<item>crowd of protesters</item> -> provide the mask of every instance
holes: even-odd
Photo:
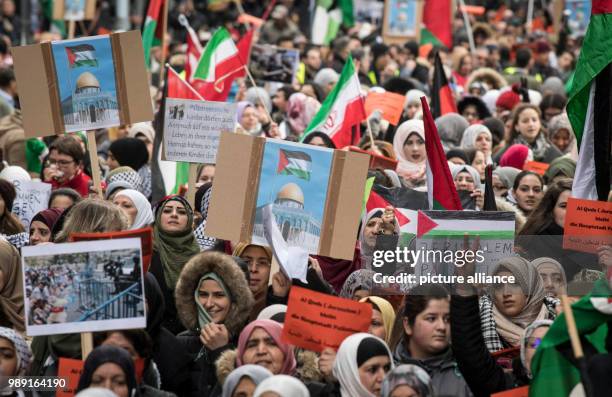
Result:
[[[437,95],[432,89],[434,58],[441,57],[458,113],[446,113],[435,120],[455,185],[471,212],[485,209],[485,166],[494,165],[492,183],[497,210],[515,213],[517,240],[523,236],[522,255],[501,259],[491,274],[515,276],[515,283],[486,288],[473,285],[421,285],[400,296],[376,296],[370,266],[378,235],[399,232],[392,208],[377,208],[364,214],[356,235],[353,261],[312,255],[308,265],[308,284],[288,278],[275,265],[271,248],[238,241],[223,241],[206,234],[206,223],[213,186],[235,182],[215,178],[215,165],[200,164],[194,208],[181,194],[157,195],[159,154],[154,144],[162,132],[150,122],[96,130],[99,164],[91,164],[84,133],[26,139],[9,47],[19,44],[21,22],[12,0],[1,0],[0,23],[0,195],[0,372],[6,376],[56,376],[60,357],[81,359],[80,334],[26,337],[24,319],[24,295],[31,299],[31,319],[44,324],[53,312],[48,283],[41,279],[32,291],[23,291],[20,251],[23,246],[67,242],[72,232],[108,232],[153,227],[153,254],[145,279],[147,329],[97,332],[77,385],[78,396],[282,396],[402,397],[482,396],[528,384],[532,378],[530,365],[538,345],[561,310],[558,299],[575,283],[603,279],[612,262],[612,248],[604,246],[595,254],[566,255],[561,246],[566,206],[576,168],[577,144],[565,108],[582,37],[564,22],[555,31],[550,10],[536,7],[531,31],[526,28],[526,1],[488,1],[483,15],[469,15],[475,49],[470,51],[468,31],[460,11],[452,16],[453,46],[421,46],[413,39],[401,44],[384,43],[380,24],[357,21],[355,28],[343,28],[330,45],[311,45],[307,1],[281,0],[267,13],[266,2],[242,0],[242,11],[266,20],[256,33],[255,41],[299,50],[301,59],[293,84],[253,87],[244,79],[236,80],[228,101],[237,102],[236,133],[298,141],[336,83],[349,55],[355,64],[363,92],[386,90],[406,96],[402,117],[396,127],[375,112],[366,121],[374,134],[371,141],[363,121],[361,148],[397,162],[396,169],[369,169],[377,186],[427,193],[425,134],[420,98]],[[370,330],[347,337],[336,352],[330,348],[317,353],[290,345],[281,336],[292,284],[366,303],[373,307]],[[184,13],[204,45],[215,29],[224,25],[237,40],[249,27],[236,21],[240,11],[232,4],[209,9],[205,1],[175,0],[170,7],[167,62],[180,73],[186,65],[186,33],[177,16]],[[48,208],[35,215],[27,229],[11,211],[16,197],[14,181],[39,180],[53,185]],[[38,42],[63,38],[46,10],[39,10],[29,35]],[[94,34],[112,29],[113,14],[108,1],[100,1],[94,22],[77,27],[77,34]],[[158,74],[162,51],[157,46],[153,51],[151,90],[156,112],[160,103]],[[339,150],[328,135],[314,131],[303,142]],[[545,174],[523,170],[530,160],[549,164]],[[99,167],[103,176],[103,190],[92,187],[92,167]],[[493,354],[508,349],[515,352],[510,363]],[[50,392],[15,391],[13,396],[54,395]],[[140,10],[130,17],[135,29],[142,20]]]

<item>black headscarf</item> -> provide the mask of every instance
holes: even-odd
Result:
[[[107,363],[113,363],[121,367],[126,377],[128,388],[128,396],[140,396],[137,385],[135,374],[135,369],[133,361],[128,352],[124,349],[115,346],[107,345],[103,345],[96,348],[90,353],[85,361],[82,374],[81,374],[76,392],[77,393],[91,386],[92,377],[97,368]]]
[[[135,138],[121,138],[111,143],[109,150],[120,166],[127,166],[136,171],[148,163],[149,157],[148,151],[146,145],[142,140]]]
[[[198,212],[203,213],[208,211],[203,211],[208,208],[205,204],[206,200],[205,201],[207,191],[212,187],[212,182],[208,182],[200,186],[196,192],[195,197],[195,210]]]
[[[144,280],[145,295],[147,302],[147,323],[146,330],[153,338],[159,333],[161,325],[163,321],[163,317],[165,310],[165,303],[162,291],[154,275],[148,272],[146,272]]]

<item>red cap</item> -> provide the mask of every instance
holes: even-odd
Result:
[[[521,102],[521,97],[515,89],[516,87],[513,85],[512,89],[504,92],[499,96],[496,102],[496,107],[506,110],[512,111],[517,104]]]

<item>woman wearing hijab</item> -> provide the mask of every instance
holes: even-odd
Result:
[[[259,121],[257,108],[250,102],[246,101],[238,102],[237,109],[237,130],[245,134],[253,136],[263,136],[263,132],[261,123]]]
[[[11,235],[19,234],[24,232],[24,229],[19,219],[12,212],[13,204],[16,197],[16,192],[12,183],[4,179],[0,179],[0,234]]]
[[[393,338],[396,344],[393,348],[393,356],[396,364],[412,364],[417,365],[426,370],[432,380],[432,388],[435,395],[443,396],[448,395],[468,397],[472,395],[468,386],[458,370],[453,351],[450,346],[450,316],[449,293],[444,287],[436,284],[415,286],[405,297],[400,326]]]
[[[393,147],[398,163],[396,170],[399,176],[402,177],[409,187],[419,190],[426,189],[425,180],[426,155],[424,129],[424,123],[420,120],[407,120],[398,127],[393,140]]]
[[[280,128],[284,133],[284,137],[294,137],[299,138],[303,133],[313,118],[320,109],[321,105],[317,100],[302,93],[294,93],[289,98],[287,107],[286,122],[281,124]]]
[[[339,381],[341,397],[372,397],[380,395],[383,380],[386,375],[394,366],[391,353],[383,340],[375,336],[365,333],[356,333],[346,338],[339,347],[333,367],[333,375]]]
[[[556,116],[552,117],[548,123],[548,136],[552,144],[564,154],[570,153],[576,144],[576,142],[572,127],[568,117],[566,113],[563,113]]]
[[[416,89],[411,89],[406,93],[406,97],[404,105],[404,115],[407,121],[419,117],[422,113],[422,107],[420,99],[422,97],[426,97],[426,95],[423,91]]]
[[[371,269],[375,249],[378,235],[395,235],[399,234],[399,226],[394,214],[392,206],[385,208],[374,208],[367,213],[362,220],[359,233],[359,240],[362,266],[366,269]]]
[[[463,133],[469,126],[469,124],[464,117],[456,113],[448,113],[435,119],[435,123],[440,135],[440,137],[444,150],[454,149],[459,147],[462,140]]]
[[[494,284],[488,294],[481,297],[480,306],[481,328],[488,349],[492,353],[506,348],[519,346],[523,332],[528,325],[537,320],[549,319],[553,321],[556,316],[555,306],[558,304],[558,300],[547,297],[542,280],[533,264],[520,257],[510,257],[501,260],[493,272],[492,276],[513,276],[516,283]]]
[[[254,392],[253,397],[266,397],[272,395],[298,397],[310,397],[309,391],[304,384],[297,379],[293,377],[285,375],[276,375],[266,379],[258,385]]]
[[[178,396],[182,396],[188,394],[191,384],[189,373],[190,358],[187,352],[175,336],[162,326],[165,304],[162,292],[155,278],[151,273],[147,272],[144,278],[144,284],[147,312],[147,323],[146,330],[152,341],[152,358],[158,368],[163,389],[174,393]]]
[[[245,276],[241,269],[229,255],[209,251],[198,254],[189,260],[180,274],[175,293],[176,308],[181,321],[187,330],[179,335],[179,340],[191,355],[193,362],[191,377],[194,383],[191,392],[193,396],[209,395],[218,382],[215,372],[215,363],[223,352],[236,346],[239,333],[246,323],[254,301]]]
[[[561,295],[567,294],[567,280],[565,275],[565,271],[560,263],[552,258],[542,257],[533,260],[531,263],[536,269],[542,279],[546,296],[554,298],[560,298]]]
[[[544,179],[547,185],[551,185],[557,180],[561,178],[569,178],[573,179],[575,174],[577,162],[568,155],[564,155],[552,161],[549,166],[544,175]]]
[[[470,192],[469,197],[475,204],[476,208],[472,207],[472,209],[477,209],[483,208],[484,202],[484,195],[481,182],[480,181],[480,176],[478,171],[469,165],[453,165],[450,169],[456,188],[458,192],[464,191],[465,192]],[[464,208],[469,208],[470,206],[464,204]]]
[[[396,367],[387,374],[382,384],[381,397],[401,397],[405,396],[418,397],[434,397],[433,391],[431,385],[431,378],[424,369],[416,365],[408,364],[404,364]]]
[[[460,145],[462,149],[476,149],[482,151],[485,155],[486,163],[489,164],[493,161],[491,160],[492,148],[492,135],[489,129],[485,125],[479,124],[473,124],[464,131]]]
[[[104,198],[107,200],[112,201],[115,194],[124,189],[132,189],[140,191],[144,191],[142,177],[130,167],[124,166],[116,168],[109,172],[105,179],[106,187]]]
[[[111,143],[109,150],[107,162],[111,171],[121,166],[126,166],[131,168],[138,173],[142,182],[142,192],[147,198],[151,196],[151,171],[148,164],[149,160],[149,153],[146,145],[142,140],[135,138],[121,138]]]
[[[390,343],[393,326],[395,322],[396,315],[392,305],[385,299],[375,296],[369,296],[359,300],[360,302],[369,303],[372,307],[372,318],[368,333],[376,336],[384,340],[388,344]]]
[[[337,148],[335,144],[327,134],[317,131],[315,131],[308,134],[302,143],[322,147],[333,149]]]
[[[17,250],[6,241],[0,240],[0,311],[0,326],[14,329],[19,332],[24,332],[25,328],[24,318],[23,287],[20,256]]]
[[[83,368],[78,384],[76,392],[92,387],[100,387],[108,389],[115,393],[119,397],[136,397],[140,396],[136,380],[134,364],[132,358],[126,350],[113,346],[106,345],[95,348],[88,356],[84,363]]]
[[[494,192],[496,197],[500,197],[505,198],[509,192],[512,188],[516,177],[521,171],[513,167],[505,167],[501,166],[494,169],[492,173],[492,181]]]
[[[201,251],[204,251],[214,249],[218,243],[223,243],[223,240],[219,241],[215,238],[206,235],[205,231],[209,206],[212,195],[212,182],[204,184],[197,189],[195,197],[196,216],[200,219],[198,226],[194,229],[194,234]]]
[[[350,274],[343,284],[340,294],[341,297],[354,300],[358,300],[370,296],[373,286],[373,277],[375,273],[374,271],[366,269],[359,269]]]
[[[533,160],[533,154],[529,148],[525,145],[521,144],[514,144],[507,149],[500,158],[499,163],[500,167],[512,167],[519,170],[522,170],[526,162]]]
[[[129,226],[128,230],[134,230],[143,228],[151,225],[154,221],[153,214],[150,203],[142,193],[132,189],[126,189],[118,192],[113,199],[113,203],[124,211],[129,220]]]
[[[261,384],[264,380],[273,376],[271,372],[265,368],[259,365],[246,364],[239,367],[232,371],[223,383],[222,393],[221,397],[249,397],[253,395],[257,386]]]
[[[33,217],[30,224],[29,237],[30,238],[29,245],[34,246],[42,243],[46,243],[52,241],[52,233],[53,227],[64,210],[57,208],[49,208],[38,213]]]
[[[153,231],[153,254],[149,271],[155,276],[164,296],[166,307],[163,326],[176,335],[184,329],[179,323],[174,302],[174,291],[180,274],[187,261],[200,251],[192,231],[193,217],[193,212],[188,202],[182,196],[171,196],[162,200],[155,209],[155,221]]]
[[[2,360],[0,360],[0,374],[5,377],[17,377],[26,375],[30,365],[32,354],[28,345],[22,335],[9,328],[0,327],[0,349],[2,352]],[[15,396],[24,396],[23,392],[18,392]]]

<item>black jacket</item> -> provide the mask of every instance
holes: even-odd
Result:
[[[178,318],[174,297],[174,291],[168,287],[165,281],[163,266],[158,252],[154,250],[153,252],[149,271],[156,279],[162,294],[165,305],[165,309],[163,315],[163,320],[161,325],[173,334],[176,335],[185,330],[184,326],[181,323]]]

